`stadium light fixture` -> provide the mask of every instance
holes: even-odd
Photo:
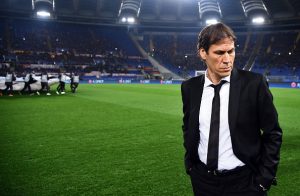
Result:
[[[215,24],[219,22],[218,19],[208,19],[205,21],[206,25],[208,25]]]
[[[136,21],[137,20],[133,17],[122,17],[120,21],[123,23],[134,24]]]
[[[259,24],[259,25],[263,24],[267,22],[269,18],[269,14],[267,9],[263,1],[261,0],[250,0],[252,1],[246,0],[242,0],[240,1],[245,15],[252,24]]]
[[[261,16],[256,16],[258,17],[253,17],[252,19],[252,23],[255,24],[264,24],[265,22],[265,18]]]
[[[142,0],[122,0],[121,6],[120,7],[118,17],[119,17],[118,21],[122,23],[133,24],[137,22],[137,19],[139,15],[141,6]]]
[[[127,20],[127,22],[131,24],[135,23],[135,18],[133,17],[128,17]]]
[[[125,23],[126,21],[127,23],[127,18],[126,17],[122,17],[121,22]]]
[[[55,4],[54,0],[32,0],[32,9],[34,13],[34,17],[47,19],[55,17],[54,16]]]
[[[47,18],[51,16],[50,12],[46,11],[37,11],[37,15],[38,17]]]
[[[221,10],[219,4],[217,0],[198,0],[199,14],[200,18],[204,24],[205,21],[205,25],[215,24],[220,21],[220,20],[222,17]]]

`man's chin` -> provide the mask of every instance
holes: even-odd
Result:
[[[228,69],[230,70],[223,70],[218,73],[223,77],[229,76],[231,73],[232,69]]]

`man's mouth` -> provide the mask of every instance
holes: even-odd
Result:
[[[225,72],[230,71],[231,71],[231,67],[229,66],[230,67],[221,68],[221,70]]]

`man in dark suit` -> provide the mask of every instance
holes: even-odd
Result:
[[[181,88],[184,114],[182,127],[184,138],[186,172],[190,175],[194,195],[205,196],[217,196],[221,195],[236,196],[253,196],[266,195],[272,184],[276,184],[276,173],[279,162],[279,154],[282,141],[282,131],[279,125],[277,112],[273,103],[273,98],[266,81],[262,75],[234,68],[235,50],[235,45],[236,38],[232,30],[222,22],[205,27],[200,33],[198,39],[198,53],[203,62],[208,66],[204,75],[198,76],[183,82]]]

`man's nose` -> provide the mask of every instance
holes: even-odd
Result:
[[[228,52],[225,52],[223,56],[223,62],[225,63],[229,63],[230,61],[230,54],[229,56]]]

